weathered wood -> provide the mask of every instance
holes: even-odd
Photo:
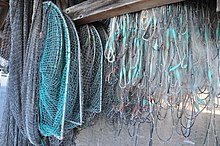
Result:
[[[88,0],[79,4],[66,9],[64,12],[68,14],[77,24],[84,24],[104,19],[127,13],[134,12],[159,6],[179,2],[185,0]]]
[[[68,0],[56,0],[56,4],[60,9],[65,10],[68,6]]]
[[[217,0],[217,4],[216,11],[219,12],[220,10],[220,0]]]
[[[8,8],[8,2],[1,0],[0,1],[0,7],[7,8]]]
[[[0,31],[0,39],[4,37],[3,32],[4,31]]]
[[[8,2],[2,1],[0,1],[0,29],[3,27],[5,20],[6,17],[8,12]]]

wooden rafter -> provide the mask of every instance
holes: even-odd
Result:
[[[96,21],[120,15],[127,13],[134,12],[159,6],[179,2],[185,0],[88,0],[79,4],[66,9],[65,12],[66,13],[78,24],[85,24]]]

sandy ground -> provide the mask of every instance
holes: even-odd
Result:
[[[128,133],[128,128],[123,128],[119,136],[113,127],[109,125],[103,120],[98,120],[96,124],[86,129],[80,131],[80,132],[77,136],[76,142],[77,146],[135,146],[135,137],[130,137]],[[198,116],[192,130],[190,138],[184,138],[183,136],[179,135],[174,131],[172,138],[167,142],[163,142],[159,140],[155,130],[153,136],[153,146],[200,146],[204,145],[203,143],[208,125],[209,124],[210,114],[209,112],[204,112]],[[171,135],[172,131],[172,120],[168,114],[168,118],[165,121],[158,123],[158,134],[161,138],[166,139]],[[140,132],[137,136],[137,146],[147,146],[149,142],[149,138],[150,124],[141,124]],[[7,79],[3,77],[0,81],[1,81],[0,94],[0,124],[1,121],[5,96]],[[218,140],[220,140],[220,113],[219,111],[217,116],[216,114],[216,123],[218,136]],[[209,143],[204,144],[207,146],[214,146],[214,137],[211,129],[208,139]],[[133,128],[130,128],[131,133]]]
[[[135,144],[135,137],[130,137],[126,128],[124,128],[119,136],[115,132],[111,126],[107,126],[104,121],[100,120],[97,124],[93,126],[81,131],[77,138],[76,142],[77,146],[134,146]],[[163,142],[159,140],[156,134],[156,131],[154,131],[153,140],[153,146],[202,146],[203,144],[208,125],[210,117],[210,114],[206,113],[201,113],[197,118],[192,130],[191,135],[189,138],[184,138],[183,136],[179,135],[174,131],[172,138],[167,142]],[[172,132],[171,128],[172,130],[171,118],[167,118],[167,120],[163,122],[158,124],[158,133],[162,139],[167,139]],[[143,124],[141,127],[140,133],[138,136],[138,146],[147,146],[149,142],[149,131],[150,127],[149,124]],[[210,135],[209,133],[208,140],[210,142],[205,144],[207,146],[213,146],[214,144],[213,134],[211,129]],[[216,120],[217,132],[220,133],[220,118],[219,114],[216,118]],[[220,139],[220,135],[218,135],[218,140]]]

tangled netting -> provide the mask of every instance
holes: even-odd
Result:
[[[167,141],[172,137],[173,131],[168,139],[164,139],[159,136],[157,126],[159,122],[165,119],[167,114],[171,112],[172,122],[172,129],[186,137],[190,135],[191,128],[195,122],[196,118],[203,110],[208,109],[212,112],[207,132],[212,128],[216,146],[218,144],[218,140],[215,123],[215,112],[219,104],[219,94],[220,96],[219,79],[220,59],[219,52],[219,17],[212,5],[209,1],[197,2],[187,2],[176,4],[155,8],[137,13],[123,15],[112,18],[109,27],[109,36],[104,55],[112,67],[107,73],[105,78],[109,94],[107,98],[111,99],[112,108],[107,115],[111,117],[118,116],[121,121],[124,125],[133,125],[146,122],[151,124],[149,145],[152,145],[153,130],[155,129],[160,140]],[[203,143],[206,144],[206,137]]]
[[[110,18],[109,35],[101,24],[97,23],[76,27],[69,17],[62,13],[54,3],[48,2],[24,0],[10,0],[10,11],[6,21],[0,53],[0,66],[9,72],[7,96],[2,126],[0,130],[0,145],[4,146],[19,145],[41,145],[60,146],[74,145],[75,135],[74,128],[88,126],[94,121],[97,114],[101,117],[106,116],[108,124],[117,121],[120,132],[122,125],[137,128],[136,132],[140,131],[140,123],[150,123],[150,134],[149,145],[152,145],[154,130],[159,139],[164,142],[169,141],[175,131],[185,137],[189,137],[193,126],[198,115],[205,110],[211,111],[210,120],[203,144],[207,144],[207,135],[213,132],[214,142],[218,146],[218,139],[215,116],[219,103],[220,90],[219,85],[220,58],[219,53],[219,31],[220,17],[214,10],[211,3],[205,0],[201,3],[197,1],[191,1],[159,7],[139,12]],[[158,124],[167,119],[167,115],[171,115],[172,132],[167,139],[160,137]],[[132,135],[139,135],[134,131]]]

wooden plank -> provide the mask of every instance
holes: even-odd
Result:
[[[120,15],[127,13],[134,12],[151,8],[168,4],[179,2],[185,0],[88,0],[79,4],[66,9],[64,12],[68,14],[77,24],[85,24],[96,21]]]

